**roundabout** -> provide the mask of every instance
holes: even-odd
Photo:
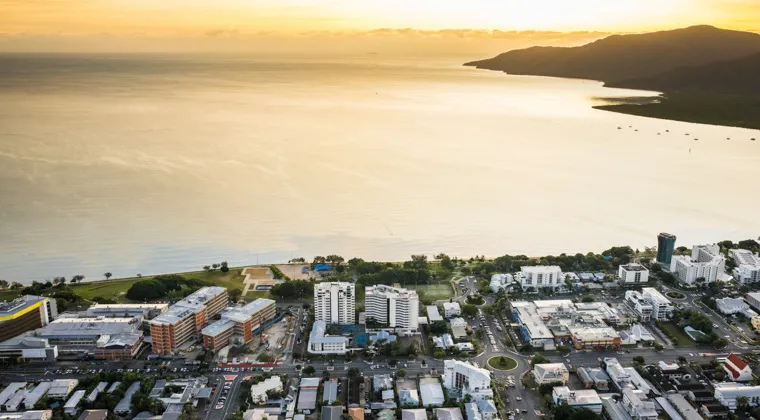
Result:
[[[515,369],[518,365],[517,361],[511,357],[505,356],[497,356],[490,358],[487,362],[488,366],[494,369],[504,371],[509,371]]]
[[[676,300],[684,300],[686,297],[686,295],[680,292],[671,290],[671,291],[666,292],[665,295],[669,298]]]

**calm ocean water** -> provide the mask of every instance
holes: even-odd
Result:
[[[498,256],[507,253],[537,254],[600,251],[611,245],[652,246],[659,231],[675,233],[681,244],[758,236],[760,199],[755,184],[760,175],[760,142],[749,142],[757,131],[647,119],[592,110],[597,97],[647,94],[602,88],[599,82],[513,76],[461,67],[461,63],[477,57],[433,57],[394,59],[378,56],[310,59],[197,57],[0,55],[0,279],[27,281],[80,274],[96,280],[109,270],[116,277],[194,269],[223,259],[234,265],[270,262],[335,253],[350,257],[399,260],[413,253]]]

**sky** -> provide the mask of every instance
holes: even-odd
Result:
[[[589,33],[600,34],[670,29],[698,24],[708,24],[726,28],[760,32],[760,1],[756,0],[0,0],[0,50],[102,48],[128,49],[135,45],[152,45],[156,48],[182,48],[198,48],[210,45],[228,45],[237,48],[246,41],[279,40],[286,44],[291,38],[329,39],[342,45],[344,38],[409,38],[442,37],[462,39],[506,39],[505,33],[515,35],[547,34],[544,43],[576,43],[587,38]]]

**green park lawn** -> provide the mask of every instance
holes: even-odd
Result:
[[[657,325],[663,330],[668,332],[677,339],[677,344],[675,344],[675,347],[691,347],[695,345],[694,341],[681,329],[678,326],[671,322],[662,322]]]
[[[453,291],[451,283],[447,282],[435,284],[409,285],[404,286],[405,288],[415,290],[426,298],[433,300],[443,300],[448,299],[453,296]]]

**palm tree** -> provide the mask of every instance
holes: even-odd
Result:
[[[113,275],[112,274],[111,272],[108,272],[104,273],[104,278],[105,276],[106,280],[111,279],[109,278]]]

